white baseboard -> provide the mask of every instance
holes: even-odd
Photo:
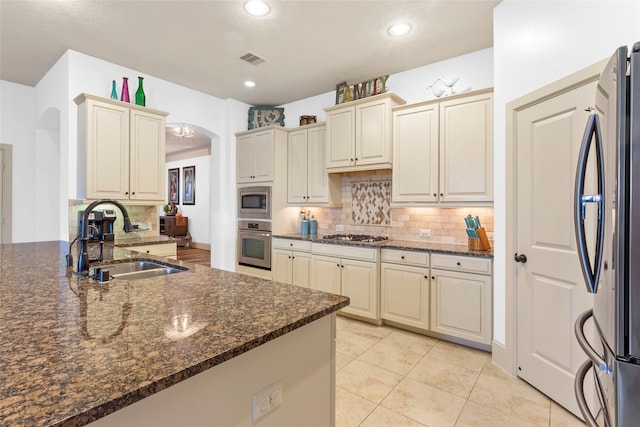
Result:
[[[492,343],[492,362],[506,372],[513,376],[517,376],[517,372],[516,361],[513,353],[502,344],[494,340]]]

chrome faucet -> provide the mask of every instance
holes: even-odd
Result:
[[[77,274],[88,275],[89,269],[89,264],[88,245],[90,229],[88,225],[88,218],[93,209],[99,205],[104,204],[112,204],[119,208],[123,215],[124,225],[124,232],[128,233],[133,230],[127,211],[124,205],[117,201],[116,200],[98,200],[88,205],[83,214],[80,222],[79,245],[79,254],[77,268]]]

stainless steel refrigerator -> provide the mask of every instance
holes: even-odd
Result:
[[[640,425],[640,41],[629,50],[626,46],[619,48],[611,58],[600,77],[591,114],[587,124],[579,157],[576,179],[574,214],[578,252],[587,290],[595,295],[593,309],[581,314],[576,321],[575,330],[578,341],[588,358],[576,373],[575,390],[578,404],[588,426],[632,427]],[[592,374],[599,408],[588,407],[585,397],[585,378]],[[585,334],[585,324],[591,332]]]

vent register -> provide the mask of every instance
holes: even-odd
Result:
[[[266,61],[262,58],[253,53],[249,52],[244,55],[240,57],[240,59],[253,65],[258,65]]]

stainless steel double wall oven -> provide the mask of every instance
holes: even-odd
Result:
[[[238,264],[267,270],[271,270],[271,241],[272,237],[271,196],[271,186],[254,186],[252,187],[242,187],[238,189]]]

